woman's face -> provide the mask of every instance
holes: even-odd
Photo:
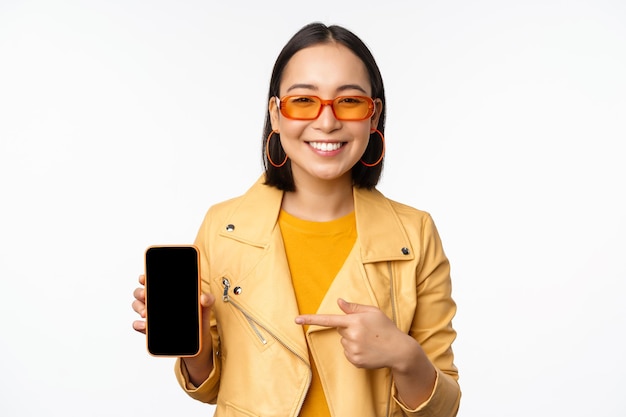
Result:
[[[272,127],[279,132],[282,146],[290,159],[295,183],[306,181],[351,181],[351,169],[360,159],[367,147],[370,133],[376,128],[383,104],[380,99],[375,100],[375,112],[370,118],[360,121],[344,121],[336,119],[330,106],[323,106],[319,118],[312,120],[295,120],[287,118],[280,113],[275,99],[271,99],[269,105]],[[283,72],[280,88],[280,97],[295,95],[313,95],[325,100],[331,100],[339,96],[371,96],[370,80],[364,63],[351,51],[343,45],[335,43],[324,43],[300,50],[290,59]]]

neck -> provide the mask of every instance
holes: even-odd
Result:
[[[334,220],[348,214],[354,210],[354,203],[352,191],[352,183],[350,175],[330,181],[296,181],[296,191],[285,193],[282,204],[282,209],[294,216],[305,220],[318,221],[327,221]]]

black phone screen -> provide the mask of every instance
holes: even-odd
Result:
[[[201,325],[199,297],[200,293],[199,258],[197,249],[193,246],[152,246],[147,249],[145,255],[146,277],[146,331],[148,351],[153,355],[174,356],[193,356],[200,350],[201,336]]]

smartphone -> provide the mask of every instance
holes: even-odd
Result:
[[[146,328],[147,348],[149,353],[155,356],[191,357],[197,355],[201,348],[201,333],[202,319],[200,301],[200,269],[198,249],[192,245],[177,245],[173,246],[149,246],[145,252],[146,298]]]

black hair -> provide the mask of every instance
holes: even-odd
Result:
[[[327,26],[321,23],[312,23],[303,27],[289,40],[280,53],[275,63],[271,77],[267,104],[272,97],[278,97],[283,73],[288,62],[298,51],[311,46],[327,43],[338,43],[348,48],[359,57],[367,69],[371,85],[372,97],[380,99],[382,103],[382,112],[379,117],[377,129],[384,135],[385,117],[385,100],[383,80],[375,60],[369,49],[360,38],[346,28],[336,25]],[[295,191],[295,185],[289,159],[281,168],[276,168],[269,162],[266,151],[267,141],[272,130],[270,115],[268,110],[266,117],[263,135],[263,163],[265,170],[265,184],[273,186],[285,191]],[[352,167],[352,180],[355,187],[371,189],[376,186],[380,178],[384,160],[371,168],[359,162]],[[371,134],[368,145],[361,159],[369,163],[375,162],[382,155],[384,145],[377,132]],[[269,148],[270,157],[274,163],[279,164],[286,159],[286,155],[279,141],[275,139],[270,141]]]

